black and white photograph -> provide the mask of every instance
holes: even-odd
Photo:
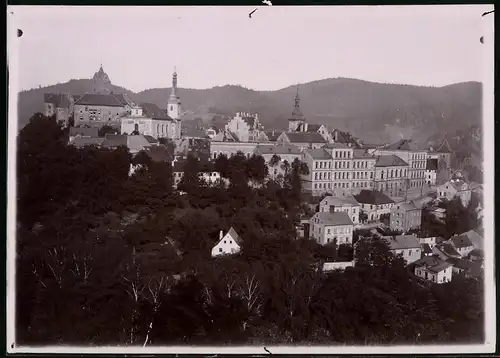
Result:
[[[494,259],[494,168],[493,157],[494,5],[348,6],[280,6],[267,0],[256,6],[7,6],[8,96],[7,253],[7,351],[13,353],[204,353],[208,354],[399,353],[494,353],[496,342]]]

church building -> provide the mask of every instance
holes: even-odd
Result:
[[[288,131],[291,132],[303,131],[303,132],[307,131],[307,126],[306,119],[302,113],[300,108],[300,104],[299,89],[297,85],[297,90],[295,98],[295,103],[291,118],[289,120],[289,127]]]
[[[143,103],[139,106],[134,107],[129,115],[124,116],[121,120],[121,134],[136,134],[149,135],[157,139],[162,138],[177,139],[181,138],[181,103],[177,93],[177,74],[174,70],[172,88],[170,96],[167,102],[167,110],[163,109],[152,103]]]

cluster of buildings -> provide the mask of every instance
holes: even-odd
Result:
[[[228,156],[241,152],[248,157],[254,154],[261,155],[266,154],[265,158],[270,168],[270,176],[280,175],[280,165],[286,160],[289,164],[296,158],[308,164],[309,174],[302,177],[304,190],[318,196],[327,193],[338,195],[355,194],[365,190],[379,190],[391,196],[404,197],[409,189],[434,186],[447,180],[448,175],[439,175],[440,171],[448,173],[451,166],[451,149],[446,138],[437,150],[420,149],[411,139],[402,139],[394,143],[375,145],[366,145],[351,135],[337,129],[330,131],[326,125],[308,123],[300,108],[300,99],[298,89],[294,106],[287,131],[265,131],[256,114],[238,113],[234,118],[230,119],[225,127],[210,139],[210,157],[215,160],[221,154]],[[279,162],[270,163],[272,157],[279,158]]]
[[[125,94],[113,93],[113,88],[110,80],[102,67],[92,76],[93,88],[91,92],[78,95],[67,93],[45,93],[44,98],[45,116],[51,116],[55,115],[58,122],[65,126],[102,128],[104,126],[109,126],[115,128],[123,134],[140,134],[160,138],[180,139],[181,135],[181,115],[182,115],[180,98],[177,94],[177,74],[174,70],[171,94],[166,103],[166,109],[160,108],[155,104],[151,103],[136,104]],[[70,123],[72,118],[74,123]]]
[[[241,152],[248,157],[255,154],[264,156],[272,179],[284,174],[283,164],[298,159],[306,163],[310,173],[302,177],[304,190],[316,196],[327,194],[340,195],[356,194],[368,190],[380,191],[391,197],[405,197],[408,190],[444,184],[449,178],[449,171],[451,164],[451,149],[446,139],[437,150],[420,149],[411,139],[402,139],[394,143],[375,145],[366,145],[348,133],[335,129],[330,131],[326,125],[309,123],[301,111],[298,87],[294,102],[294,106],[286,131],[265,130],[257,114],[237,112],[220,131],[212,127],[192,138],[182,133],[182,108],[177,86],[177,74],[174,69],[171,92],[164,109],[152,103],[135,104],[127,95],[113,93],[111,81],[101,66],[93,77],[93,91],[80,95],[66,93],[56,94],[51,93],[45,94],[45,115],[56,115],[56,119],[67,126],[73,118],[72,126],[76,128],[101,128],[105,126],[113,127],[124,136],[135,136],[140,135],[158,140],[165,138],[174,140],[178,147],[188,146],[192,141],[198,139],[208,141],[208,156],[214,161],[221,153],[229,156]],[[102,145],[105,141],[93,132],[89,131],[74,143],[80,145]],[[454,184],[439,192],[444,195],[454,195],[453,190],[463,192],[466,188]]]

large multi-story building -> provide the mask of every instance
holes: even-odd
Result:
[[[316,149],[307,149],[303,151],[303,156],[302,161],[307,164],[310,173],[302,177],[304,190],[310,192],[314,195],[319,195],[332,190],[332,172],[333,162],[331,154],[325,148],[318,148]]]
[[[374,149],[372,154],[379,155],[395,155],[404,160],[408,165],[408,178],[409,188],[422,188],[425,182],[425,171],[426,167],[427,151],[418,148],[412,140],[406,139],[401,139],[400,141]]]
[[[374,181],[375,165],[377,157],[363,149],[353,149],[352,174],[352,186],[351,193],[356,194],[365,189],[369,189],[373,188]]]
[[[75,126],[81,126],[83,125],[101,127],[105,125],[116,127],[121,127],[121,118],[129,113],[134,104],[128,99],[126,95],[118,94],[86,93],[77,100],[74,105],[74,116]]]
[[[353,154],[353,148],[347,145],[336,143],[330,143],[325,146],[326,150],[330,153],[333,162],[332,167],[332,186],[336,193],[340,193],[344,194],[351,193],[352,184]]]
[[[389,195],[394,196],[404,196],[406,191],[409,166],[403,159],[395,155],[382,155],[377,158],[375,165],[375,182],[374,187],[378,190],[383,191]]]

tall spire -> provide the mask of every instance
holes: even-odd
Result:
[[[174,70],[172,80],[172,87],[169,102],[173,102],[171,101],[177,102],[178,99],[177,94],[177,76],[176,67],[174,67]]]
[[[297,84],[294,109],[292,113],[292,119],[304,120],[304,117],[300,109],[300,102],[299,91],[299,87]]]
[[[295,108],[300,108],[300,104],[299,89],[299,85],[297,85],[296,91],[295,104]]]

